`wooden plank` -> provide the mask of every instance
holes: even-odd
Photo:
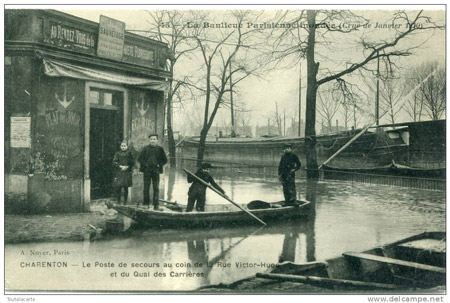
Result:
[[[273,280],[295,282],[309,284],[313,284],[325,286],[355,287],[367,289],[398,289],[398,286],[391,284],[378,283],[339,279],[334,279],[322,277],[310,276],[295,275],[277,274],[273,274],[257,273],[255,277],[260,278],[271,279]]]
[[[350,252],[348,253],[344,253],[344,256],[373,261],[378,262],[397,265],[415,268],[418,269],[428,271],[445,274],[446,272],[445,268],[438,267],[429,265],[407,261],[386,257],[374,255],[363,253]]]
[[[300,264],[296,264],[290,261],[286,261],[282,263],[277,265],[271,272],[271,273],[292,274],[303,272],[309,270],[316,270],[321,269],[326,270],[328,264],[325,262],[316,261]]]
[[[393,276],[397,275],[396,274],[396,271],[394,266],[393,265],[388,263],[387,265]],[[383,248],[381,248],[381,253],[382,251],[383,256],[389,258],[389,257],[385,249]]]
[[[446,251],[446,241],[444,240],[432,239],[420,239],[418,240],[417,240],[400,244],[398,246],[417,249],[422,250],[427,250],[438,253],[445,253]]]

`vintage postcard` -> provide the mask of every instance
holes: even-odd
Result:
[[[410,296],[426,295],[430,302],[442,302],[446,289],[446,14],[445,5],[385,6],[328,6],[276,5],[170,6],[6,5],[4,9],[4,259],[5,295],[9,301],[33,301],[35,294],[296,294],[312,300],[320,295],[382,295],[396,303]]]

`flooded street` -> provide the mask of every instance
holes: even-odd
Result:
[[[308,182],[298,179],[297,186],[299,197],[311,201],[313,206],[310,216],[297,222],[271,225],[261,228],[257,225],[239,228],[194,229],[190,230],[169,229],[159,230],[143,229],[133,225],[120,235],[109,235],[99,241],[13,244],[5,246],[7,288],[34,290],[38,289],[51,290],[106,290],[177,291],[192,290],[208,284],[229,283],[269,269],[277,263],[282,261],[307,262],[335,257],[347,251],[358,251],[391,242],[420,232],[445,230],[445,192],[439,192],[343,182]],[[242,204],[255,200],[261,200],[269,202],[280,201],[283,197],[281,185],[273,178],[257,178],[241,176],[219,176],[213,171],[216,180],[234,202]],[[183,172],[167,170],[164,180],[164,199],[186,204],[189,185]],[[228,204],[228,202],[212,192],[207,192],[207,204]],[[44,267],[30,268],[30,262],[53,262],[52,268]],[[131,220],[125,219],[129,226]]]

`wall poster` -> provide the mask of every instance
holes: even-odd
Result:
[[[11,147],[16,148],[31,148],[31,139],[30,135],[31,125],[31,117],[11,117],[10,124],[11,122],[11,132],[10,136],[11,140]]]

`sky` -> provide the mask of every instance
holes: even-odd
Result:
[[[234,98],[239,104],[245,104],[245,109],[251,111],[244,114],[252,125],[267,125],[267,119],[274,117],[276,103],[280,113],[286,112],[288,122],[298,111],[298,94],[299,64],[292,62],[290,64],[286,64],[280,69],[265,70],[262,78],[250,77],[240,83],[238,91]],[[405,73],[410,68],[421,62],[437,60],[445,65],[445,31],[439,30],[433,32],[429,31],[407,40],[403,43],[415,44],[420,41],[423,45],[410,56],[402,58],[398,61],[401,73]],[[125,22],[127,30],[149,30],[148,20],[149,16],[145,9],[150,10],[154,7],[142,7],[142,9],[130,9],[110,10],[105,5],[104,9],[92,9],[88,7],[72,7],[68,9],[58,9],[67,13],[93,21],[98,22],[100,14]],[[356,50],[354,38],[342,36],[330,40],[327,48],[318,45],[316,59],[321,62],[321,71],[328,67],[332,70],[346,61],[353,61],[361,56],[361,52]],[[359,34],[363,31],[366,39],[372,39],[391,34],[393,30],[374,28],[377,23],[382,24],[389,23],[388,17],[393,12],[380,9],[375,9],[355,12],[364,14],[372,24],[372,28],[360,30]],[[366,117],[360,123],[365,124],[370,122],[370,116],[373,112],[374,105],[370,104],[370,97],[371,91],[365,87],[364,81],[373,81],[372,86],[375,80],[362,80],[352,76],[352,81],[358,82],[366,93],[365,101]],[[195,73],[200,63],[194,59],[181,60],[176,69],[182,73]],[[302,59],[302,118],[304,120],[306,93],[306,62]],[[220,110],[214,125],[220,125],[229,122],[231,116],[229,110],[224,108]],[[180,129],[186,114],[186,110],[176,108],[174,113],[175,121],[175,129]],[[424,12],[442,25],[445,21],[445,11],[428,10]],[[210,15],[214,15],[216,23],[224,20],[220,11],[209,10]],[[409,119],[405,114],[399,114],[398,123]],[[341,114],[337,114],[334,120],[341,120],[340,125],[343,125]],[[387,123],[387,117],[382,117],[381,122]],[[318,114],[318,123],[321,118]],[[186,106],[191,106],[187,102]]]

